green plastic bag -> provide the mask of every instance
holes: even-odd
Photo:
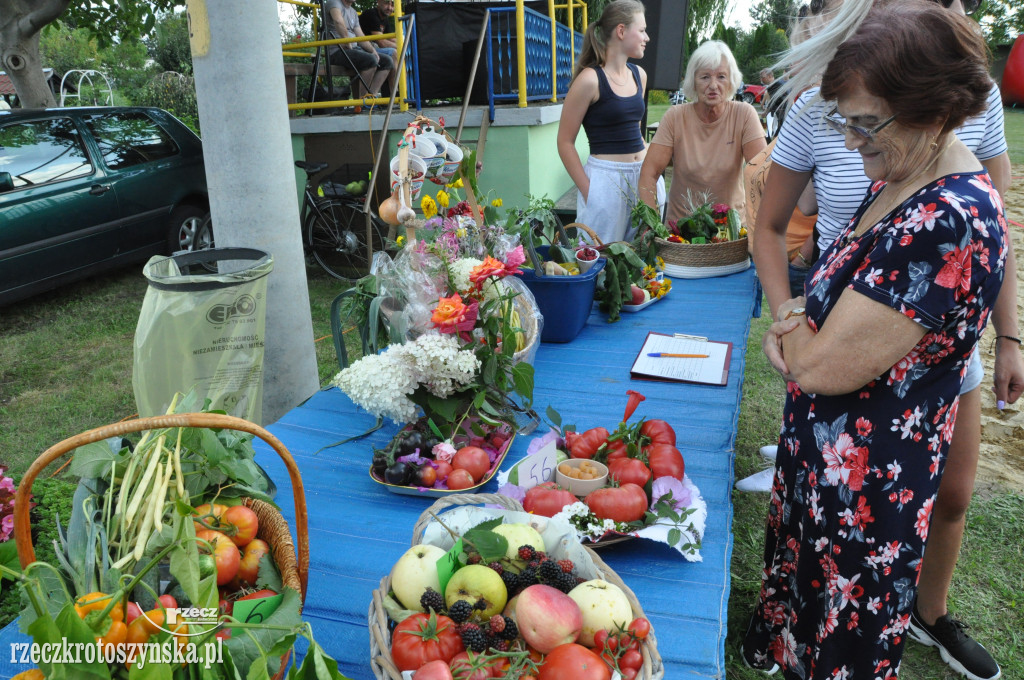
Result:
[[[210,407],[261,425],[267,275],[273,270],[273,257],[264,251],[247,248],[215,248],[168,257],[156,256],[147,261],[143,272],[149,283],[140,314],[134,341],[133,384],[138,413],[143,417],[165,414],[175,393],[184,393],[194,386],[199,397],[211,399]]]

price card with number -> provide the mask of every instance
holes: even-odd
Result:
[[[444,593],[448,582],[456,570],[460,567],[459,556],[464,550],[463,545],[463,541],[460,537],[451,549],[442,557],[437,560],[437,569],[440,586],[440,593]]]
[[[551,481],[554,477],[554,473],[558,460],[558,450],[555,442],[549,442],[543,448],[520,461],[517,465],[518,475],[518,485],[525,488],[531,488],[545,482]]]
[[[283,599],[283,594],[277,594],[272,596],[256,599],[242,600],[238,600],[233,604],[232,614],[237,620],[244,622],[261,623],[277,609]]]

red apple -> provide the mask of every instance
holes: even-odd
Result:
[[[527,587],[521,592],[515,607],[515,617],[520,634],[530,646],[545,654],[562,644],[575,642],[579,636],[583,625],[582,614],[578,605],[564,593],[550,586],[538,584]]]
[[[630,305],[638,305],[643,304],[645,300],[644,291],[640,288],[634,284],[635,285],[631,285],[631,298]]]

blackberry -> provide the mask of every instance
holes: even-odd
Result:
[[[541,561],[548,559],[548,558],[547,554],[543,551],[535,551],[534,559]]]
[[[502,615],[495,614],[489,621],[489,626],[492,633],[497,634],[501,633],[504,629],[506,620]]]
[[[492,646],[492,648],[500,652],[508,652],[511,646],[510,640],[498,639]]]
[[[463,644],[466,649],[478,653],[485,652],[488,646],[486,635],[478,626],[474,629],[469,629],[463,632],[461,636]]]
[[[537,569],[537,573],[541,581],[550,585],[554,585],[563,573],[561,567],[554,561],[548,560],[541,563]]]
[[[534,560],[535,550],[532,546],[528,545],[524,545],[519,547],[518,552],[518,557],[523,560],[527,561]]]
[[[432,610],[437,613],[443,613],[445,609],[445,601],[442,594],[428,587],[421,597],[420,604],[424,611],[429,612]]]
[[[449,609],[448,616],[456,623],[463,623],[468,620],[472,612],[473,608],[472,604],[465,600],[459,600],[454,602]]]
[[[467,558],[467,563],[471,565],[480,563],[482,559],[479,553],[470,553]]]
[[[574,563],[568,559],[558,560],[557,564],[559,565],[563,572],[571,574],[574,571],[575,567]]]
[[[466,622],[459,625],[457,630],[460,636],[470,631],[483,631],[478,624],[471,622]]]
[[[510,571],[503,571],[501,574],[502,579],[506,587],[506,588],[510,598],[513,593],[520,585],[520,579],[518,574]]]
[[[537,583],[537,579],[536,568],[528,567],[522,571],[519,576],[520,582],[520,586],[524,588]]]
[[[563,592],[568,593],[576,587],[577,583],[576,577],[570,573],[560,572],[556,581],[551,584]]]
[[[518,629],[516,623],[508,616],[504,617],[505,625],[500,635],[503,639],[511,641],[516,639],[518,636]]]
[[[504,569],[500,562],[494,561],[496,562],[492,562],[487,566],[502,576]]]
[[[482,597],[473,604],[472,609],[482,611],[488,608],[488,604]]]

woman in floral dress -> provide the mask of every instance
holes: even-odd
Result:
[[[1001,200],[976,157],[951,132],[967,118],[985,110],[988,87],[985,45],[966,20],[933,4],[912,0],[872,10],[854,36],[840,47],[824,75],[821,95],[836,106],[825,122],[845,134],[847,148],[861,152],[872,188],[852,221],[811,270],[806,297],[784,302],[764,348],[786,371],[788,389],[769,513],[762,590],[743,645],[744,661],[771,674],[781,665],[786,678],[866,680],[896,678],[909,623],[933,504],[956,417],[959,390],[972,349],[985,328],[1002,281],[1007,235]]]

